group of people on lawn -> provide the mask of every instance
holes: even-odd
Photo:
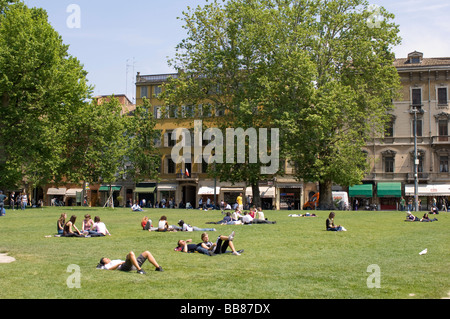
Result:
[[[57,230],[58,236],[65,237],[100,237],[108,235],[111,235],[107,228],[105,224],[101,221],[99,216],[95,216],[94,221],[89,214],[86,214],[84,219],[82,223],[82,227],[80,231],[75,224],[77,217],[76,215],[72,215],[68,221],[66,222],[67,214],[63,212],[57,222]]]
[[[219,235],[215,242],[210,241],[207,231],[216,231],[216,228],[201,228],[187,224],[182,220],[178,221],[178,226],[170,225],[167,221],[167,217],[163,215],[159,220],[157,227],[153,227],[151,220],[146,216],[142,219],[141,224],[143,230],[150,231],[166,232],[171,231],[184,231],[188,232],[197,231],[202,231],[201,238],[201,242],[197,244],[192,243],[192,239],[178,240],[177,245],[173,250],[184,253],[199,253],[211,256],[227,253],[238,256],[244,251],[242,250],[236,250],[234,243],[235,232],[233,231],[229,236]],[[58,220],[58,234],[63,237],[94,237],[111,235],[103,222],[102,223],[97,215],[93,222],[89,214],[86,214],[83,222],[81,231],[75,226],[76,216],[72,215],[69,221],[64,220],[68,217],[64,212]],[[163,271],[162,267],[158,264],[156,260],[148,250],[137,256],[131,251],[124,260],[112,260],[105,257],[101,258],[97,268],[112,270],[130,271],[135,270],[141,274],[145,274],[141,267],[144,262],[148,260],[154,266],[156,271]],[[276,222],[267,221],[261,209],[256,210],[251,208],[249,213],[245,212],[242,214],[239,206],[233,213],[228,212],[221,221],[215,222],[209,222],[206,224],[234,225],[239,224],[258,224],[262,223],[271,224],[275,224]],[[326,231],[347,231],[342,225],[335,225],[334,221],[335,213],[331,212],[326,221]],[[417,218],[408,211],[407,221],[437,221],[436,218],[430,219],[426,213],[422,219]],[[229,247],[232,251],[226,251]]]
[[[80,231],[75,224],[77,218],[74,214],[66,222],[67,214],[63,213],[57,221],[57,226],[58,236],[63,237],[98,237],[111,235],[104,223],[100,221],[100,217],[96,216],[93,222],[90,215],[86,214]],[[214,243],[209,240],[209,235],[205,232],[201,236],[202,242],[195,245],[191,244],[188,248],[188,243],[192,242],[192,239],[178,241],[175,251],[186,252],[198,252],[210,256],[227,253],[239,256],[244,250],[237,251],[233,243],[235,234],[234,231],[228,236],[219,235]],[[102,257],[98,263],[97,268],[110,270],[135,271],[140,274],[146,274],[142,269],[143,263],[148,260],[154,266],[156,271],[164,271],[154,257],[149,251],[145,251],[137,257],[132,251],[127,254],[125,260],[118,259],[112,260],[106,257]],[[144,230],[155,231],[216,231],[214,228],[200,228],[186,224],[183,220],[179,221],[178,226],[169,225],[166,216],[162,216],[158,223],[158,227],[153,227],[148,217],[144,217],[141,224]],[[229,246],[232,251],[227,251]]]

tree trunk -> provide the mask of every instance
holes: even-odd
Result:
[[[252,205],[254,205],[257,207],[261,207],[261,200],[259,187],[259,183],[258,181],[251,184],[252,190]]]
[[[323,182],[319,182],[319,190],[320,194],[319,201],[319,205],[318,209],[321,210],[332,210],[336,209],[336,208],[333,201],[332,194],[332,181],[321,181]]]

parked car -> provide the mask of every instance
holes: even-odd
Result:
[[[348,192],[336,191],[332,193],[333,200],[337,208],[338,209],[343,210],[347,210],[349,209],[349,205]],[[315,210],[319,204],[320,193],[318,192],[311,197],[309,201],[308,201],[303,205],[303,209],[306,210],[310,209]]]

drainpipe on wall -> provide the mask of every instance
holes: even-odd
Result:
[[[430,173],[434,172],[433,171],[434,163],[434,158],[432,148],[432,131],[431,127],[432,123],[431,102],[431,69],[429,69],[428,72],[428,96],[429,116],[429,133],[430,153]]]

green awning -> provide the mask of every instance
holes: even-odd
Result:
[[[136,187],[134,191],[136,193],[154,193],[156,188],[157,187]]]
[[[373,195],[373,185],[371,184],[363,184],[359,185],[349,186],[349,197],[372,197]]]
[[[109,192],[111,188],[112,191],[120,191],[122,187],[123,186],[101,186],[99,189],[100,192]]]
[[[401,183],[397,182],[381,182],[377,184],[377,193],[378,197],[401,197],[402,195],[402,187]]]

